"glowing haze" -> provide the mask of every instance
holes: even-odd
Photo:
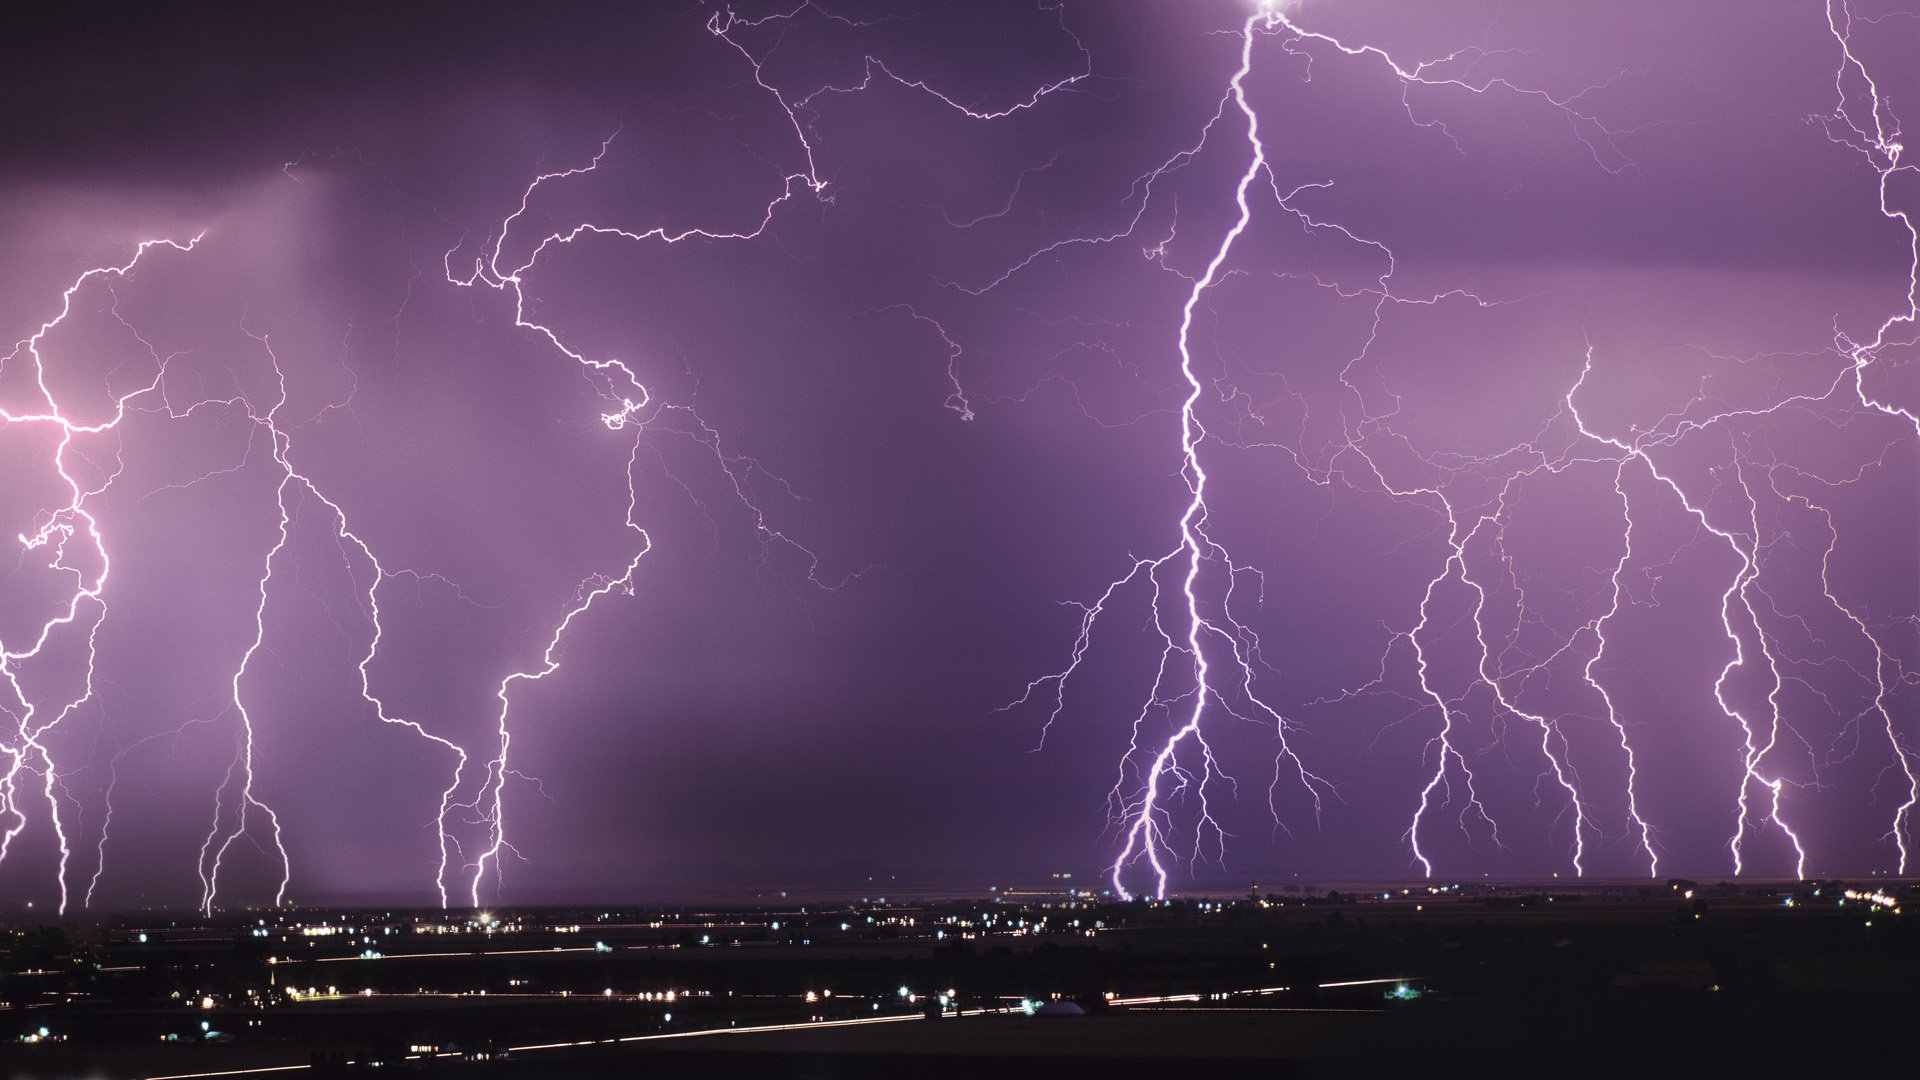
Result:
[[[1519,3],[787,4],[602,6],[537,18],[509,6],[42,16],[8,41],[6,129],[0,511],[13,550],[0,591],[0,900],[66,910],[144,904],[218,907],[361,897],[456,906],[781,881],[977,884],[1060,870],[1130,896],[1250,879],[1910,872],[1920,858],[1920,420],[1914,198],[1899,118],[1920,108],[1920,14],[1895,4],[1628,4],[1564,10]]]

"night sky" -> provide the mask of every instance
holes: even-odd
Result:
[[[776,4],[50,6],[23,14],[0,51],[0,382],[1,685],[0,900],[42,908],[374,898],[462,905],[783,882],[1009,884],[1056,871],[1134,893],[1222,884],[1406,877],[1870,874],[1920,866],[1920,652],[1920,379],[1913,310],[1915,166],[1901,164],[1899,116],[1920,110],[1920,14],[1883,1],[1524,3],[883,3]]]

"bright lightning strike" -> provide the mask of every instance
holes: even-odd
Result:
[[[1501,830],[1478,788],[1475,761],[1496,746],[1463,742],[1462,716],[1476,694],[1532,728],[1548,791],[1556,791],[1573,874],[1586,873],[1593,843],[1626,836],[1649,877],[1662,868],[1661,828],[1644,795],[1642,724],[1619,704],[1608,666],[1633,574],[1659,579],[1639,548],[1645,520],[1667,498],[1731,560],[1717,606],[1725,660],[1702,674],[1731,739],[1736,769],[1725,850],[1732,873],[1748,872],[1755,836],[1768,831],[1785,843],[1794,875],[1811,873],[1817,856],[1793,812],[1795,792],[1820,783],[1793,751],[1806,744],[1786,699],[1790,659],[1783,653],[1780,603],[1770,590],[1765,496],[1816,514],[1825,534],[1817,588],[1872,654],[1863,674],[1898,787],[1888,832],[1897,873],[1907,871],[1920,772],[1889,698],[1909,679],[1878,626],[1835,591],[1831,567],[1844,541],[1832,513],[1810,495],[1778,486],[1783,473],[1807,484],[1846,484],[1751,456],[1745,449],[1755,425],[1800,408],[1857,409],[1920,428],[1915,412],[1871,389],[1877,365],[1916,323],[1920,278],[1920,237],[1896,190],[1904,172],[1899,124],[1867,65],[1852,46],[1850,8],[1832,0],[1825,20],[1840,53],[1833,112],[1820,118],[1833,142],[1864,157],[1878,178],[1879,209],[1909,240],[1906,302],[1863,340],[1836,331],[1835,352],[1847,362],[1819,393],[1794,393],[1757,405],[1711,410],[1703,397],[1653,423],[1615,434],[1592,420],[1582,402],[1599,350],[1590,341],[1559,406],[1533,439],[1487,457],[1419,455],[1422,479],[1401,479],[1410,439],[1395,429],[1398,400],[1381,409],[1357,381],[1390,308],[1461,301],[1497,306],[1462,288],[1421,299],[1395,293],[1396,256],[1385,244],[1299,208],[1299,196],[1324,182],[1282,191],[1247,84],[1265,40],[1308,65],[1333,61],[1378,71],[1398,84],[1408,122],[1466,147],[1444,121],[1425,118],[1408,92],[1512,97],[1558,114],[1603,174],[1622,175],[1636,167],[1626,150],[1630,134],[1604,125],[1581,94],[1558,95],[1480,73],[1478,49],[1417,63],[1301,25],[1292,5],[1260,3],[1239,29],[1239,63],[1198,143],[1134,182],[1128,216],[1115,232],[1052,241],[979,286],[956,286],[971,297],[997,291],[1041,260],[1134,236],[1144,223],[1157,181],[1190,164],[1233,106],[1245,128],[1244,164],[1230,190],[1233,219],[1202,271],[1189,277],[1174,345],[1187,393],[1180,407],[1180,469],[1189,497],[1178,519],[1179,547],[1153,558],[1140,558],[1084,606],[1067,666],[1031,682],[1014,704],[1044,706],[1043,740],[1067,707],[1067,688],[1090,651],[1094,629],[1125,588],[1148,588],[1159,645],[1152,690],[1137,716],[1110,802],[1119,842],[1108,871],[1116,894],[1167,893],[1169,858],[1224,860],[1226,833],[1213,807],[1211,787],[1226,774],[1204,731],[1212,710],[1246,717],[1222,699],[1228,687],[1278,731],[1282,764],[1319,800],[1332,786],[1303,765],[1285,738],[1293,727],[1253,692],[1252,630],[1228,610],[1241,567],[1208,535],[1209,448],[1279,451],[1307,480],[1426,508],[1438,518],[1442,561],[1410,603],[1410,622],[1391,636],[1377,679],[1336,699],[1385,691],[1399,650],[1410,658],[1414,708],[1437,719],[1404,837],[1414,863],[1429,877],[1437,870],[1427,840],[1440,807],[1455,807],[1462,830],[1500,846]],[[1265,171],[1280,211],[1379,256],[1386,266],[1374,287],[1359,291],[1307,276],[1344,299],[1373,298],[1372,331],[1339,375],[1348,397],[1341,441],[1326,453],[1284,442],[1239,440],[1211,432],[1197,410],[1211,399],[1252,400],[1217,374],[1198,370],[1192,339],[1196,309],[1224,275],[1257,210],[1248,197]],[[1606,478],[1619,524],[1617,555],[1601,572],[1604,603],[1548,653],[1511,664],[1514,632],[1489,625],[1494,589],[1518,598],[1515,627],[1536,621],[1506,542],[1523,487],[1597,474]],[[1578,758],[1598,760],[1568,732],[1581,718],[1524,704],[1557,680],[1571,672],[1607,731],[1622,789],[1604,798],[1582,781]],[[1474,644],[1468,690],[1443,691],[1432,648],[1458,616],[1446,590],[1465,590]],[[1682,448],[1704,449],[1712,440],[1732,453],[1703,490],[1670,459]],[[1194,839],[1180,856],[1170,844],[1178,799],[1192,800],[1182,825]],[[1146,251],[1164,268],[1168,240]],[[1170,718],[1168,736],[1149,734],[1162,714]]]
[[[466,728],[413,711],[392,672],[407,651],[393,588],[444,577],[401,567],[381,516],[327,477],[300,412],[305,372],[279,323],[252,311],[229,318],[250,342],[214,361],[250,390],[215,390],[121,315],[118,291],[252,244],[226,229],[150,241],[46,290],[0,367],[0,430],[29,448],[8,470],[31,504],[13,519],[20,603],[0,630],[0,866],[21,867],[51,843],[61,910],[93,900],[126,826],[122,765],[134,748],[212,738],[188,829],[199,906],[233,905],[263,859],[275,904],[302,892],[302,827],[272,765],[288,723],[273,675],[303,592],[302,548],[317,535],[339,552],[319,602],[348,646],[339,670],[349,712],[413,743],[427,796],[418,882],[446,906],[489,902],[533,840],[517,798],[539,694],[618,598],[644,592],[648,554],[673,548],[644,497],[640,453],[672,438],[697,447],[708,488],[666,471],[701,511],[724,502],[760,551],[826,591],[846,585],[756,491],[795,491],[666,384],[655,356],[607,351],[545,305],[592,253],[777,249],[818,296],[835,296],[828,245],[796,254],[814,226],[924,224],[967,254],[865,286],[843,306],[851,321],[902,320],[931,357],[932,402],[971,422],[1063,387],[1092,424],[1150,433],[1160,492],[1150,539],[1075,587],[1064,658],[1010,703],[1039,713],[1038,743],[1057,753],[1115,620],[1145,608],[1139,696],[1115,705],[1105,873],[1118,896],[1166,896],[1184,867],[1225,866],[1236,843],[1237,748],[1257,736],[1276,836],[1288,802],[1327,824],[1360,786],[1386,822],[1378,841],[1411,871],[1432,876],[1543,844],[1558,872],[1658,874],[1700,856],[1676,850],[1674,836],[1710,818],[1712,856],[1733,873],[1823,873],[1835,862],[1820,802],[1843,775],[1870,774],[1871,851],[1896,873],[1911,870],[1920,776],[1913,724],[1915,614],[1860,573],[1877,552],[1858,505],[1920,445],[1920,413],[1907,389],[1920,323],[1920,236],[1899,115],[1903,77],[1878,58],[1883,21],[1834,0],[1792,25],[1820,61],[1810,149],[1851,167],[1859,218],[1906,249],[1899,299],[1831,318],[1798,353],[1682,341],[1713,374],[1657,370],[1646,345],[1573,313],[1498,372],[1529,405],[1510,435],[1452,443],[1394,368],[1397,336],[1449,333],[1584,289],[1544,271],[1506,296],[1474,279],[1429,282],[1421,230],[1451,213],[1448,187],[1373,219],[1341,153],[1381,172],[1521,148],[1610,192],[1656,186],[1686,119],[1617,120],[1662,85],[1639,69],[1559,77],[1515,49],[1443,47],[1425,59],[1294,0],[1248,0],[1198,41],[1220,49],[1191,103],[1151,81],[1149,56],[1187,60],[1164,40],[1116,54],[1099,6],[1044,2],[1027,12],[1050,60],[999,70],[978,95],[928,41],[946,32],[937,13],[851,17],[815,0],[704,7],[683,28],[739,98],[707,114],[744,148],[752,194],[687,223],[580,203],[610,192],[632,155],[661,153],[630,126],[556,137],[563,164],[516,173],[490,223],[446,252],[433,288],[512,314],[506,335],[594,391],[586,426],[626,483],[582,510],[615,539],[583,578],[552,585],[513,657],[471,674],[482,702]],[[238,479],[254,484],[230,641],[210,650],[219,693],[182,724],[85,760],[82,732],[120,685],[112,660],[130,552],[152,543],[102,509],[139,482],[138,426],[185,428],[190,417],[244,433],[244,450],[170,490]],[[1273,569],[1240,527],[1250,507],[1291,528],[1294,492],[1379,512],[1380,613],[1363,626],[1368,665],[1293,696],[1307,666],[1267,625],[1340,588]],[[898,119],[949,127],[918,153],[932,191],[897,200],[841,161],[833,141],[857,123],[885,168]],[[61,335],[92,318],[112,320],[145,347],[84,404]],[[1351,93],[1386,117],[1360,147],[1322,153],[1301,113]],[[1077,351],[1113,360],[1147,402],[1101,413],[1063,360]],[[1091,118],[1130,105],[1177,118],[1125,167]],[[999,162],[968,158],[973,136],[1022,157],[965,213],[938,204]],[[1364,708],[1369,743],[1352,775],[1318,727]],[[1671,684],[1644,674],[1656,636],[1697,620]],[[1279,313],[1250,345],[1231,332],[1266,287]],[[1547,528],[1581,533],[1562,566],[1535,548]],[[1011,392],[985,375],[1000,358],[1039,373]],[[714,320],[757,317],[753,296],[716,297]],[[1047,276],[1086,311],[1045,312]],[[1700,788],[1683,815],[1670,787],[1685,768]],[[1081,276],[1081,262],[1118,252],[1114,277]],[[1821,461],[1798,459],[1794,440],[1832,436]],[[1674,754],[1664,724],[1692,739],[1705,764]],[[1302,295],[1330,306],[1325,326],[1289,306]],[[104,791],[88,803],[81,778],[104,765]],[[378,172],[377,156],[337,149],[333,157]],[[303,155],[272,183],[306,182]],[[992,440],[1005,431],[978,421],[965,437]],[[325,406],[352,416],[352,390]]]

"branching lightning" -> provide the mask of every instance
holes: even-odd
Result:
[[[1332,786],[1307,769],[1284,739],[1291,726],[1252,692],[1248,628],[1226,612],[1238,567],[1208,535],[1206,449],[1277,450],[1307,479],[1430,508],[1445,540],[1442,562],[1411,602],[1411,622],[1390,637],[1377,679],[1338,698],[1384,692],[1399,648],[1412,658],[1413,706],[1438,720],[1404,839],[1419,870],[1431,877],[1437,867],[1423,842],[1437,808],[1455,806],[1461,827],[1499,846],[1501,831],[1475,785],[1474,760],[1488,748],[1463,743],[1459,716],[1476,690],[1490,697],[1495,711],[1527,722],[1569,830],[1568,866],[1586,873],[1592,841],[1626,833],[1650,877],[1661,870],[1660,830],[1645,808],[1637,728],[1608,687],[1609,630],[1629,601],[1628,573],[1658,574],[1635,550],[1640,506],[1669,498],[1732,559],[1718,607],[1727,659],[1705,677],[1732,742],[1737,769],[1726,850],[1733,873],[1747,872],[1757,832],[1769,830],[1785,841],[1794,875],[1809,873],[1816,856],[1792,815],[1795,791],[1818,786],[1817,766],[1788,752],[1807,743],[1788,711],[1781,641],[1768,623],[1779,606],[1766,589],[1768,538],[1760,504],[1766,495],[1817,513],[1826,531],[1818,586],[1871,652],[1870,665],[1844,664],[1871,685],[1871,703],[1899,789],[1888,832],[1897,873],[1908,869],[1914,807],[1920,804],[1914,753],[1888,700],[1908,678],[1874,624],[1835,592],[1829,569],[1843,541],[1832,513],[1804,493],[1784,493],[1772,480],[1784,466],[1756,463],[1745,449],[1757,424],[1796,409],[1857,407],[1920,428],[1915,412],[1869,389],[1875,363],[1915,322],[1920,236],[1889,190],[1902,166],[1898,122],[1850,40],[1852,14],[1836,0],[1827,5],[1827,24],[1840,50],[1834,111],[1820,118],[1833,142],[1865,157],[1878,176],[1880,213],[1902,229],[1912,250],[1904,309],[1891,313],[1865,341],[1836,331],[1834,351],[1848,362],[1822,393],[1790,394],[1760,406],[1711,410],[1704,396],[1656,421],[1616,435],[1590,421],[1580,403],[1598,351],[1590,342],[1561,404],[1532,440],[1485,458],[1421,454],[1392,426],[1399,402],[1380,409],[1351,377],[1367,358],[1390,308],[1406,304],[1501,304],[1459,289],[1426,298],[1397,296],[1391,283],[1398,263],[1385,244],[1300,209],[1298,196],[1325,183],[1281,190],[1246,85],[1263,38],[1312,67],[1316,58],[1377,65],[1399,84],[1410,124],[1439,131],[1466,152],[1442,120],[1423,119],[1406,93],[1413,87],[1479,96],[1507,93],[1561,115],[1602,172],[1617,175],[1634,169],[1625,134],[1608,128],[1577,94],[1561,97],[1495,76],[1464,75],[1484,53],[1465,49],[1419,64],[1303,26],[1285,5],[1261,4],[1240,28],[1240,63],[1199,141],[1135,182],[1125,222],[1114,232],[1051,242],[979,286],[956,286],[971,296],[999,289],[1042,257],[1137,235],[1159,180],[1191,163],[1233,105],[1246,122],[1246,164],[1232,190],[1237,215],[1202,272],[1190,276],[1174,348],[1189,391],[1181,408],[1181,473],[1190,496],[1179,518],[1180,546],[1155,558],[1137,558],[1085,606],[1066,667],[1033,681],[1013,704],[1044,706],[1043,740],[1067,708],[1066,686],[1090,650],[1094,628],[1123,588],[1149,582],[1160,648],[1150,698],[1136,718],[1111,801],[1120,846],[1108,870],[1118,895],[1132,895],[1129,874],[1143,863],[1150,892],[1165,895],[1173,799],[1191,797],[1192,858],[1222,859],[1226,835],[1209,801],[1209,784],[1225,775],[1201,728],[1224,666],[1245,698],[1276,722],[1283,760],[1316,797]],[[1191,335],[1196,307],[1221,278],[1255,211],[1247,195],[1266,170],[1275,206],[1309,230],[1328,230],[1379,256],[1386,265],[1375,286],[1359,291],[1311,277],[1343,298],[1373,297],[1372,330],[1340,374],[1352,403],[1343,441],[1320,453],[1300,444],[1231,438],[1209,431],[1196,411],[1209,391],[1255,415],[1251,399],[1225,381],[1197,373]],[[1489,629],[1489,595],[1495,584],[1519,597],[1516,617],[1532,619],[1505,537],[1522,485],[1598,472],[1607,478],[1620,524],[1618,558],[1604,570],[1604,606],[1546,654],[1512,665],[1513,638]],[[1623,788],[1603,812],[1581,778],[1567,724],[1575,718],[1524,706],[1523,697],[1570,664],[1611,734]],[[1436,684],[1429,652],[1446,587],[1468,589],[1476,655],[1469,690],[1451,697]],[[1711,490],[1697,491],[1665,460],[1684,444],[1729,455]],[[1426,478],[1399,480],[1375,448],[1414,453]],[[1161,573],[1178,569],[1177,614],[1167,626]],[[1146,734],[1152,716],[1178,708],[1181,717],[1164,740]],[[1765,683],[1757,707],[1733,686],[1757,676]],[[1146,253],[1165,268],[1171,235]],[[1719,506],[1731,491],[1740,495],[1737,515]]]
[[[10,688],[0,792],[0,864],[42,808],[60,847],[56,879],[65,910],[72,867],[69,821],[74,809],[45,736],[93,698],[97,635],[108,614],[111,534],[89,507],[121,475],[116,468],[94,483],[68,456],[77,440],[113,434],[129,411],[146,411],[181,420],[202,410],[225,410],[250,425],[247,458],[172,489],[265,466],[273,472],[272,538],[260,558],[247,642],[226,673],[227,699],[222,717],[194,717],[166,736],[230,718],[236,725],[236,750],[213,794],[212,816],[196,859],[201,908],[211,911],[224,900],[222,880],[237,844],[265,851],[278,869],[273,901],[284,904],[297,877],[281,824],[256,768],[256,750],[274,724],[257,703],[257,662],[270,645],[269,613],[292,568],[290,546],[303,505],[321,509],[356,589],[367,637],[356,663],[359,696],[380,722],[406,730],[445,753],[448,772],[437,796],[434,887],[441,902],[481,904],[505,857],[517,853],[506,826],[507,780],[527,777],[511,763],[515,692],[560,670],[563,643],[604,597],[634,594],[636,575],[653,541],[639,521],[636,459],[648,431],[686,439],[708,451],[724,478],[724,492],[746,510],[765,557],[779,549],[803,559],[809,583],[833,591],[869,571],[827,577],[817,554],[774,523],[753,494],[756,477],[791,495],[791,486],[757,460],[729,449],[720,431],[686,404],[655,402],[635,366],[619,358],[589,356],[567,344],[563,331],[531,317],[527,277],[572,245],[591,239],[660,244],[750,242],[765,236],[783,205],[804,194],[829,202],[807,120],[825,100],[888,82],[973,120],[988,122],[1026,111],[1054,94],[1081,88],[1093,77],[1091,55],[1079,46],[1082,68],[1038,84],[1026,98],[992,108],[971,105],[871,54],[858,82],[789,92],[767,79],[763,67],[786,23],[808,17],[851,28],[866,25],[808,3],[752,19],[717,7],[705,26],[716,42],[746,61],[755,82],[790,123],[800,166],[786,175],[777,194],[733,226],[676,228],[581,222],[550,233],[509,258],[532,206],[549,188],[600,168],[618,132],[583,164],[536,175],[466,270],[455,272],[464,244],[444,257],[445,280],[454,287],[485,287],[511,296],[515,328],[529,332],[587,374],[606,404],[599,419],[609,431],[633,433],[626,455],[627,503],[622,523],[636,539],[624,566],[586,579],[552,625],[536,661],[498,679],[492,745],[476,749],[390,709],[373,672],[389,636],[381,617],[385,588],[397,577],[446,581],[438,575],[387,566],[339,503],[299,466],[293,431],[282,417],[290,380],[267,335],[252,333],[278,387],[275,400],[258,405],[243,394],[180,405],[169,396],[167,360],[155,354],[151,381],[117,398],[113,417],[97,423],[76,419],[49,387],[42,340],[71,316],[77,292],[128,275],[161,251],[191,253],[203,239],[144,241],[127,262],[84,271],[65,291],[59,311],[6,357],[31,364],[41,404],[0,413],[0,425],[45,428],[55,435],[51,466],[66,494],[62,505],[42,511],[19,538],[23,551],[72,585],[69,597],[25,640],[0,643],[0,669]],[[82,678],[76,695],[35,689],[36,661],[78,643]],[[103,818],[83,898],[90,902],[107,871],[114,793],[126,748],[109,765]],[[301,183],[306,154],[281,168],[288,180]],[[378,167],[358,150],[335,150],[330,157]],[[1077,46],[1062,7],[1045,8]]]
[[[1324,212],[1336,180],[1289,175],[1287,78],[1307,85],[1329,70],[1384,91],[1390,125],[1469,158],[1475,138],[1447,109],[1500,106],[1550,135],[1599,183],[1639,183],[1638,129],[1615,124],[1600,101],[1644,73],[1624,70],[1570,94],[1504,75],[1505,51],[1467,46],[1424,60],[1321,27],[1311,4],[1254,0],[1217,39],[1238,46],[1180,132],[1133,162],[1109,225],[1024,235],[987,268],[928,275],[930,292],[862,297],[863,315],[907,318],[943,369],[943,407],[964,422],[1026,399],[971,381],[984,353],[941,303],[1042,315],[1003,300],[1035,272],[1137,243],[1158,294],[1124,325],[1153,339],[1149,401],[1127,424],[1162,433],[1167,506],[1151,540],[1076,586],[1065,657],[1005,706],[1037,715],[1037,749],[1055,750],[1116,611],[1145,608],[1144,697],[1119,706],[1105,873],[1116,896],[1167,896],[1181,867],[1227,866],[1239,787],[1227,732],[1257,731],[1271,754],[1266,811],[1283,831],[1287,800],[1323,824],[1350,781],[1309,742],[1323,709],[1384,702],[1367,766],[1406,770],[1388,800],[1408,870],[1430,877],[1455,870],[1458,845],[1493,858],[1533,827],[1571,873],[1659,873],[1676,862],[1662,835],[1679,828],[1655,779],[1671,772],[1652,725],[1682,722],[1713,747],[1714,837],[1731,873],[1821,873],[1829,867],[1814,798],[1844,761],[1878,770],[1872,809],[1887,870],[1911,870],[1920,793],[1911,642],[1920,617],[1862,592],[1845,571],[1871,549],[1844,509],[1847,495],[1904,463],[1920,440],[1920,408],[1900,387],[1920,335],[1920,239],[1895,96],[1847,0],[1828,0],[1807,41],[1834,56],[1831,104],[1813,118],[1816,145],[1866,165],[1879,218],[1907,248],[1902,304],[1784,361],[1680,343],[1728,367],[1792,362],[1796,382],[1735,401],[1700,386],[1648,414],[1621,416],[1603,403],[1609,379],[1635,379],[1631,350],[1587,332],[1584,349],[1528,358],[1553,376],[1527,426],[1474,454],[1424,445],[1377,354],[1402,316],[1490,310],[1533,300],[1456,286],[1404,286],[1403,259],[1357,211]],[[395,580],[454,582],[387,559],[380,529],[316,468],[287,405],[301,374],[281,336],[239,322],[273,391],[201,393],[119,312],[115,287],[227,243],[218,231],[140,242],[125,259],[82,271],[0,362],[9,393],[0,428],[42,440],[16,470],[53,490],[17,524],[17,578],[44,608],[0,631],[0,867],[51,833],[60,910],[91,903],[108,870],[120,762],[134,747],[211,728],[233,744],[202,767],[221,776],[191,824],[200,908],[236,903],[249,847],[272,866],[274,904],[298,895],[302,880],[269,761],[278,721],[267,689],[277,627],[316,513],[341,560],[356,621],[321,601],[352,647],[354,712],[429,745],[436,861],[419,872],[443,906],[487,904],[528,841],[507,824],[524,770],[529,687],[561,672],[567,646],[618,597],[637,595],[652,550],[639,463],[648,440],[683,439],[718,470],[716,498],[740,511],[765,566],[778,559],[816,588],[835,591],[868,572],[832,573],[756,491],[796,492],[688,401],[660,400],[651,360],[603,355],[540,306],[543,271],[586,249],[770,244],[800,207],[834,208],[837,172],[822,120],[855,94],[906,100],[969,131],[1031,123],[1124,85],[1067,2],[1037,5],[1067,62],[1004,91],[978,97],[878,45],[849,53],[831,81],[782,76],[802,28],[860,38],[908,15],[855,19],[813,0],[743,12],[715,3],[701,12],[711,52],[776,131],[759,193],[698,226],[566,215],[569,193],[615,174],[635,137],[598,129],[531,180],[442,258],[443,281],[512,311],[512,334],[591,385],[612,458],[624,457],[625,507],[597,507],[620,546],[572,591],[560,585],[517,660],[473,680],[492,695],[474,738],[404,714],[381,675]],[[98,508],[127,471],[129,416],[170,423],[212,413],[247,432],[241,457],[165,491],[246,473],[271,480],[233,652],[218,656],[218,706],[119,751],[107,765],[100,822],[88,825],[59,733],[97,702],[116,554],[142,542]],[[1261,639],[1269,597],[1295,597],[1225,524],[1246,462],[1420,524],[1384,542],[1411,571],[1369,645],[1372,681],[1286,703],[1297,669]],[[1311,403],[1288,367],[1274,404],[1208,334],[1230,280],[1307,292],[1364,314]],[[1667,584],[1698,591],[1711,625],[1681,718],[1645,716],[1632,667],[1636,633]],[[101,417],[62,394],[55,332],[79,320],[96,289],[113,298],[107,313],[149,350],[136,385],[111,391]],[[1540,581],[1517,540],[1544,491],[1579,500],[1596,527],[1580,582]],[[1065,141],[1007,172],[981,213],[903,202],[969,239],[1011,227],[1077,159]],[[1768,440],[1789,419],[1862,433],[1872,452],[1838,467],[1786,459]],[[1369,267],[1356,285],[1336,269],[1262,270],[1266,226]],[[1531,779],[1534,822],[1501,800],[1501,767]],[[1687,573],[1671,551],[1673,528],[1686,529]],[[1827,719],[1841,728],[1825,749],[1814,732]],[[356,149],[331,156],[379,168]],[[705,511],[694,484],[668,474]]]
[[[12,819],[0,841],[0,864],[29,821],[20,784],[23,772],[39,774],[41,795],[60,850],[57,878],[62,913],[68,904],[68,869],[72,854],[57,792],[59,772],[43,740],[48,732],[93,697],[97,633],[108,612],[105,596],[111,565],[100,523],[86,505],[112,482],[111,474],[100,485],[89,488],[71,468],[68,455],[78,437],[113,431],[127,415],[130,401],[157,391],[164,375],[163,365],[150,383],[116,399],[111,418],[91,425],[69,417],[47,383],[47,362],[40,352],[42,341],[72,313],[75,295],[93,281],[126,277],[155,247],[190,252],[202,237],[187,241],[153,240],[142,242],[125,264],[87,269],[63,292],[59,311],[13,350],[4,363],[27,357],[44,408],[30,407],[24,411],[0,410],[0,426],[29,425],[57,431],[52,467],[66,493],[66,504],[41,513],[34,531],[16,536],[24,553],[45,552],[45,568],[72,581],[72,591],[65,603],[40,625],[29,644],[0,642],[0,675],[4,675],[13,699],[4,706],[14,730],[0,748],[9,761],[0,783],[0,812]],[[23,668],[44,655],[54,640],[84,626],[85,638],[81,693],[63,702],[39,699],[22,684]]]

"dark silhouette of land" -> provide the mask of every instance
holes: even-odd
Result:
[[[781,1077],[1174,1076],[1326,1076],[1365,1070],[1580,1075],[1864,1070],[1904,1061],[1902,1040],[1920,1001],[1920,885],[1873,882],[1398,885],[1125,903],[1069,891],[1011,891],[978,898],[465,912],[366,910],[239,911],[214,917],[122,916],[90,928],[13,924],[0,937],[0,1071],[15,1077],[151,1077],[280,1067],[266,1076],[356,1075]]]

